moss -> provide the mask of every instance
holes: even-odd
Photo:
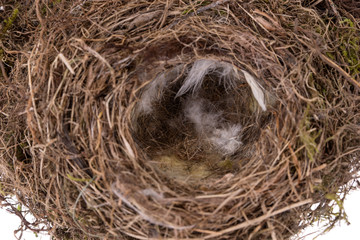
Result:
[[[360,73],[360,61],[359,57],[360,47],[360,34],[354,23],[351,19],[345,18],[339,23],[342,27],[336,26],[331,27],[333,32],[338,32],[337,38],[339,42],[338,46],[335,50],[330,52],[326,52],[327,57],[328,57],[332,60],[336,61],[336,54],[339,57],[348,64],[348,71],[350,75],[354,77]]]
[[[5,19],[1,25],[2,27],[2,29],[0,33],[0,41],[2,41],[6,35],[8,31],[13,25],[18,16],[19,12],[19,10],[20,9],[16,8],[12,11],[11,17],[10,15],[7,19]],[[0,60],[1,62],[4,57],[4,51],[1,47],[0,50]],[[0,76],[2,76],[2,72],[0,70]]]
[[[347,24],[349,27],[353,28],[355,25],[354,24],[350,19],[346,18],[339,23],[343,24]]]
[[[19,13],[19,9],[17,8],[15,8],[12,13],[10,17],[8,19],[4,20],[3,24],[2,33],[0,38],[2,38],[5,33],[13,26],[13,24],[15,21]]]
[[[221,16],[227,16],[228,14],[226,11],[222,10],[218,10],[218,14]]]
[[[2,29],[0,35],[0,40],[3,40],[4,37],[7,32],[13,25],[13,24],[17,17],[19,13],[19,12],[18,8],[15,8],[12,13],[10,17],[3,21],[2,25]],[[4,55],[4,51],[1,47],[0,50],[0,59],[1,61]]]
[[[4,189],[4,187],[2,183],[1,182],[0,180],[0,195],[5,196],[10,196],[8,195],[12,196],[14,194],[10,192],[5,192]]]
[[[76,178],[72,176],[69,174],[67,174],[67,176],[70,180],[78,182],[90,182],[91,180],[92,179],[80,178]]]
[[[225,170],[232,170],[234,167],[234,165],[233,161],[232,161],[228,158],[227,158],[224,160],[219,162],[217,165],[220,169]]]
[[[160,170],[170,176],[174,179],[180,181],[185,181],[189,180],[190,181],[199,180],[207,177],[212,174],[209,167],[206,163],[202,163],[190,164],[187,162],[178,158],[178,157],[173,155],[167,156],[169,155],[164,155],[154,159],[154,165]]]
[[[326,52],[327,58],[328,56],[331,60],[335,60],[336,58],[334,54],[330,52]]]
[[[348,70],[349,68],[350,75],[355,76],[359,74],[360,72],[360,61],[359,57],[360,47],[360,39],[358,30],[354,27],[355,25],[350,19],[346,18],[344,20],[340,22],[340,23],[344,25],[343,31],[342,31],[340,36],[339,37],[341,41],[339,48],[340,49],[340,53],[343,58],[348,65]]]
[[[334,178],[332,174],[328,174],[323,176],[321,185],[314,186],[314,190],[315,190],[324,196],[328,201],[323,203],[322,209],[326,209],[320,215],[314,216],[313,223],[317,222],[322,224],[325,229],[323,233],[330,231],[334,227],[336,222],[340,220],[344,220],[348,225],[349,223],[348,218],[344,206],[344,199],[343,190],[334,182]]]
[[[303,118],[300,123],[299,129],[300,129],[299,135],[302,143],[305,147],[307,157],[311,160],[309,161],[314,161],[315,157],[315,155],[319,152],[318,148],[318,144],[317,141],[316,141],[321,134],[322,130],[320,129],[312,128],[312,126],[310,120],[311,117],[310,112],[310,106],[309,104],[305,110]]]

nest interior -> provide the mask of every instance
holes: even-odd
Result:
[[[326,221],[330,228],[346,216],[341,203],[349,191],[356,186],[360,150],[360,99],[359,20],[356,10],[349,11],[350,0],[343,6],[336,1],[226,1],[65,1],[36,0],[34,4],[11,1],[4,5],[1,34],[0,137],[1,203],[23,220],[19,230],[47,231],[57,239],[167,239],[196,238],[209,239],[287,239],[294,236],[307,226],[319,220]],[[13,195],[28,209],[19,211],[10,199]],[[29,221],[24,217],[30,211],[35,217],[35,221]],[[311,209],[312,203],[318,203],[316,209]],[[337,204],[340,211],[333,212]]]
[[[259,137],[261,128],[265,126],[266,117],[259,111],[258,102],[252,97],[251,90],[245,80],[240,81],[239,76],[231,64],[207,59],[202,59],[195,62],[190,69],[183,65],[178,66],[157,76],[144,90],[134,111],[133,120],[134,125],[133,134],[136,138],[141,148],[158,168],[167,173],[169,177],[185,180],[187,185],[190,181],[194,184],[201,183],[210,176],[214,177],[218,172],[222,177],[227,170],[239,170],[242,159],[250,158],[254,150],[254,144]],[[264,93],[259,86],[261,97],[265,98]]]

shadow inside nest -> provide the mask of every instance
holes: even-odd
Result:
[[[133,115],[134,135],[141,150],[147,155],[150,162],[158,171],[165,173],[169,177],[183,183],[194,183],[201,179],[217,179],[227,173],[235,173],[241,170],[242,163],[253,156],[256,151],[256,143],[260,136],[261,131],[271,120],[271,116],[267,109],[270,101],[268,92],[248,72],[238,69],[230,63],[209,59],[202,59],[188,65],[181,64],[159,74],[143,88]]]

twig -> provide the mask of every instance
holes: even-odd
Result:
[[[0,60],[0,66],[2,74],[2,75],[7,83],[8,81],[9,83],[9,79],[6,73],[6,72],[5,68],[1,59]]]
[[[267,219],[270,217],[277,215],[292,209],[308,204],[313,202],[313,201],[310,197],[310,199],[295,203],[281,209],[277,210],[273,212],[269,212],[266,214],[262,216],[242,223],[228,228],[218,232],[215,232],[205,237],[204,239],[208,239],[220,236],[224,234],[238,230],[249,226],[258,224]]]
[[[326,63],[337,70],[345,79],[351,83],[356,87],[359,89],[360,89],[360,83],[353,78],[344,70],[333,61],[329,58],[324,55],[325,54],[319,53],[320,58]]]
[[[341,20],[341,17],[338,11],[337,10],[336,6],[332,0],[327,0],[332,9],[334,13],[338,19],[339,20]]]
[[[76,207],[80,199],[83,195],[85,191],[96,178],[97,177],[93,177],[82,189],[77,197],[72,210],[71,215],[75,223],[80,229],[82,231],[87,235],[91,237],[100,238],[104,237],[100,235],[95,235],[89,232],[88,232],[81,226],[76,217],[75,210],[76,212]]]
[[[65,126],[63,126],[63,134],[58,133],[60,140],[63,144],[65,148],[71,155],[70,154],[70,159],[82,170],[86,172],[90,177],[93,177],[93,174],[86,161],[82,158],[80,153],[78,151],[73,142],[72,142],[68,132]]]

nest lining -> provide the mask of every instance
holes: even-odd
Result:
[[[242,71],[241,76],[232,64],[211,59],[201,59],[194,62],[190,67],[182,64],[160,74],[146,86],[139,98],[139,102],[134,111],[135,135],[151,159],[157,158],[154,162],[172,178],[186,181],[197,182],[215,174],[222,167],[239,170],[238,164],[239,155],[250,158],[255,148],[251,147],[259,136],[259,130],[265,126],[260,126],[259,119],[266,109],[265,102],[265,91],[249,73]],[[242,138],[247,139],[244,143]]]

